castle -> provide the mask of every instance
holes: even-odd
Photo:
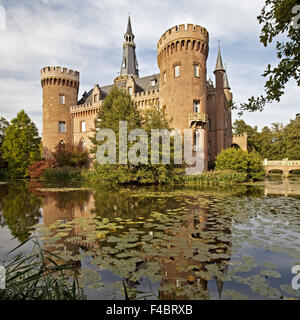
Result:
[[[236,138],[232,136],[232,125],[230,104],[232,97],[227,75],[223,65],[220,48],[219,49],[215,69],[215,86],[210,78],[207,82],[207,70],[206,65],[209,49],[209,35],[207,30],[199,25],[183,24],[171,28],[162,35],[157,44],[157,61],[160,73],[140,78],[135,48],[134,36],[129,16],[126,32],[124,36],[123,53],[120,73],[118,77],[114,79],[114,84],[103,86],[96,85],[88,92],[84,92],[83,96],[78,101],[79,82],[79,72],[59,67],[46,67],[41,70],[41,83],[43,90],[43,150],[45,158],[49,158],[55,146],[59,143],[81,143],[83,147],[90,148],[91,144],[89,137],[94,136],[95,120],[103,102],[112,87],[116,85],[130,94],[133,102],[140,109],[153,105],[159,106],[172,121],[171,126],[182,131],[189,128],[193,129],[194,137],[193,142],[195,146],[197,138],[201,142],[201,146],[204,150],[204,168],[207,169],[209,161],[214,159],[222,149],[230,147],[234,144]],[[241,136],[235,144],[243,143],[246,137]]]

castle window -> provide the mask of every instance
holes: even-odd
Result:
[[[199,65],[195,64],[194,65],[194,76],[196,77],[200,77],[200,69]]]
[[[122,66],[122,68],[125,68],[126,66],[126,59],[124,58]]]
[[[96,94],[94,96],[94,103],[98,102],[99,100],[99,96],[100,95]]]
[[[65,96],[64,95],[60,95],[59,97],[60,101],[60,104],[65,104]]]
[[[195,113],[199,113],[200,111],[200,101],[198,100],[194,100],[193,103],[193,112]]]
[[[179,77],[180,73],[180,67],[181,66],[177,65],[174,67],[174,75],[175,77]]]
[[[164,71],[163,76],[163,83],[166,83],[166,71]]]
[[[128,87],[128,94],[131,95],[132,95],[132,87]]]
[[[85,132],[86,130],[86,126],[85,121],[81,121],[80,126],[80,130],[81,132]]]
[[[62,133],[66,133],[66,123],[63,121],[59,121],[58,126],[58,132]]]

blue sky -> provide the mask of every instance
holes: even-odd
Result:
[[[123,37],[126,29],[128,13],[130,11],[141,77],[159,72],[156,57],[156,44],[162,34],[172,26],[184,23],[200,24],[210,32],[210,49],[207,63],[208,77],[214,78],[213,71],[216,60],[218,43],[220,39],[223,61],[227,65],[228,75],[235,103],[246,102],[249,97],[263,94],[264,79],[261,75],[268,63],[276,63],[275,48],[265,48],[259,41],[260,26],[256,18],[264,4],[264,0],[209,0],[147,0],[34,0],[0,0],[0,4],[6,8],[6,28],[0,31],[0,115],[11,120],[22,107],[37,125],[41,135],[42,129],[42,90],[40,84],[40,69],[49,65],[66,67],[80,72],[80,83],[79,99],[85,90],[91,89],[95,84],[104,85],[111,84],[118,73],[121,65]],[[280,103],[269,104],[263,112],[247,113],[242,118],[251,125],[256,125],[260,128],[273,122],[281,122],[285,124],[299,112],[299,89],[295,82],[290,81],[286,88],[286,93]],[[233,111],[233,121],[238,117]]]

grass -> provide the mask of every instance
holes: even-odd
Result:
[[[228,170],[224,171],[210,171],[197,175],[183,175],[181,178],[184,184],[187,185],[224,185],[231,184],[242,183],[247,181],[247,174],[245,173]]]
[[[6,272],[6,288],[0,291],[0,300],[83,300],[86,298],[78,283],[77,270],[74,262],[68,262],[46,250],[42,249],[36,237],[31,237],[9,252],[8,255],[16,252],[16,250],[23,247],[28,241],[33,241],[34,245],[34,249],[31,254],[27,255],[22,252],[18,254],[5,266]]]
[[[66,167],[50,168],[46,169],[43,174],[42,177],[43,180],[75,180],[77,181],[82,180],[81,170],[82,169],[65,166]]]

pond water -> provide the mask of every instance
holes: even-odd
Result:
[[[283,181],[279,179],[270,180],[251,186],[242,185],[225,188],[189,188],[127,187],[117,188],[105,186],[92,190],[75,186],[60,186],[47,183],[13,183],[0,185],[0,259],[10,259],[5,254],[25,239],[34,231],[44,248],[68,260],[74,260],[80,268],[80,283],[84,288],[88,299],[124,299],[123,283],[126,287],[128,295],[132,298],[163,299],[300,299],[300,290],[292,289],[291,282],[296,275],[291,273],[292,267],[300,264],[300,178]],[[31,251],[31,243],[26,243],[25,250]]]

